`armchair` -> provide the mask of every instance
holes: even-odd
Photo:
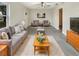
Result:
[[[39,20],[33,20],[31,24],[31,26],[32,26],[36,27],[39,26]]]
[[[44,20],[43,22],[43,26],[46,27],[50,26],[50,22],[48,20]]]

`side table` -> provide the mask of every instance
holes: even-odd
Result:
[[[0,56],[8,56],[8,46],[6,45],[0,45]]]

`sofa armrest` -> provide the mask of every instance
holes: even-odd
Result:
[[[9,40],[1,40],[0,38],[0,44],[4,44],[11,45],[12,41],[11,39]]]

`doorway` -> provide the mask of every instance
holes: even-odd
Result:
[[[62,31],[63,21],[62,23],[63,17],[63,8],[60,8],[59,11],[59,30]]]

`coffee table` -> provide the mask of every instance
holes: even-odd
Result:
[[[38,35],[36,34],[35,33],[35,38],[33,46],[34,46],[34,56],[36,51],[41,52],[47,52],[48,54],[49,57],[50,51],[49,53],[50,46],[47,36],[48,35],[45,35],[45,39],[41,44],[37,39]]]

